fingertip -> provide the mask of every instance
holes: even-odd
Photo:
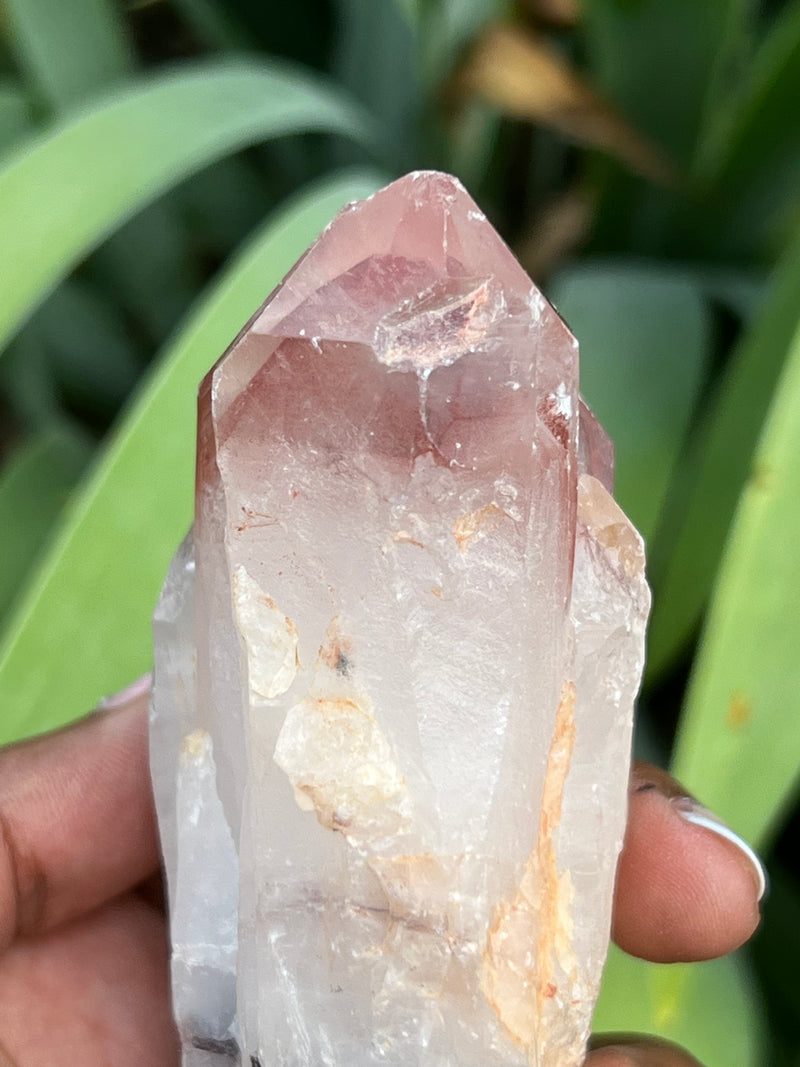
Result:
[[[0,751],[0,952],[18,935],[50,928],[87,911],[138,883],[157,869],[159,857],[152,792],[149,776],[147,707],[148,685],[142,680],[121,697],[107,702],[80,723]]]
[[[594,1038],[591,1045],[592,1049],[585,1061],[584,1067],[703,1067],[697,1060],[686,1051],[673,1043],[634,1034],[607,1034]]]
[[[583,1067],[636,1067],[639,1061],[633,1057],[630,1051],[619,1047],[608,1047],[591,1052],[586,1059]]]
[[[738,853],[738,859],[747,861],[746,866],[754,882],[756,889],[756,902],[760,903],[766,893],[768,882],[766,870],[755,850],[751,848],[743,838],[732,830],[714,814],[690,797],[673,799],[673,804],[680,815],[686,821],[710,831],[734,846]]]
[[[635,773],[628,827],[618,872],[613,928],[614,941],[626,952],[658,963],[711,959],[734,950],[752,935],[760,920],[759,901],[763,885],[756,855],[729,831],[721,832],[719,822],[692,800],[680,786],[658,769],[640,765]]]

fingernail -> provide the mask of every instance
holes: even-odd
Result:
[[[98,703],[97,711],[113,710],[127,705],[149,692],[152,682],[152,673],[148,672],[144,675],[117,693],[103,699]]]
[[[711,831],[736,846],[749,861],[755,874],[758,886],[758,900],[761,901],[765,894],[768,882],[765,867],[756,852],[737,834],[719,818],[691,797],[685,796],[673,798],[672,803],[679,814],[685,821]]]

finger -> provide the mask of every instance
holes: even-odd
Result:
[[[684,1050],[671,1043],[637,1035],[621,1034],[607,1034],[594,1038],[591,1045],[593,1050],[586,1059],[584,1067],[701,1067],[698,1061]]]
[[[109,703],[108,710],[97,713],[76,726],[0,751],[0,953],[19,935],[43,931],[86,912],[142,881],[158,867],[158,850],[155,819],[148,766],[147,735],[147,686],[143,683]]]
[[[19,1067],[62,1067],[66,1064],[78,1064],[82,1067],[141,1067],[176,1067],[180,1063],[177,1036],[169,1009],[167,945],[163,917],[131,894],[49,934],[18,940],[0,960],[0,1050],[5,1048],[8,1060]]]
[[[618,870],[612,935],[619,946],[630,954],[658,962],[701,960],[721,956],[733,950],[750,937],[759,923],[759,903],[766,881],[760,861],[746,844],[689,796],[682,786],[664,772],[649,764],[638,763],[632,775],[629,822]]]

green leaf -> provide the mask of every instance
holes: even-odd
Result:
[[[715,92],[720,74],[738,48],[738,40],[749,20],[752,0],[674,0],[667,4],[660,0],[638,0],[634,3],[624,3],[619,0],[588,0],[583,24],[590,63],[598,87],[608,93],[635,127],[655,141],[677,159],[687,164],[692,159],[701,124],[711,95]]]
[[[254,46],[254,42],[227,8],[225,1],[218,3],[213,0],[173,0],[174,4],[189,24],[200,41],[213,48],[232,50],[250,49]]]
[[[766,288],[766,282],[763,272],[745,271],[722,267],[718,268],[701,265],[693,272],[706,297],[723,305],[745,323],[750,321],[763,302]]]
[[[0,151],[4,151],[31,131],[32,119],[29,104],[24,93],[12,84],[0,85]]]
[[[691,217],[689,226],[716,235],[715,247],[727,254],[766,248],[783,237],[780,227],[797,214],[800,173],[800,135],[796,118],[800,87],[800,2],[794,0],[775,19],[750,66],[745,92],[732,117],[703,141],[704,150],[697,162],[695,175],[700,191],[700,213]]]
[[[703,963],[656,965],[628,956],[612,945],[593,1022],[595,1032],[640,1032],[673,1041],[687,1049],[707,1067],[762,1067],[765,1061],[763,1053],[764,1036],[750,977],[739,957],[731,956]]]
[[[0,368],[0,387],[14,414],[15,419],[30,433],[45,431],[62,420],[63,414],[56,380],[52,373],[46,344],[40,330],[30,328],[23,331],[10,348]]]
[[[489,22],[499,17],[510,8],[510,0],[418,0],[418,39],[421,51],[420,60],[424,82],[433,93],[450,74],[466,48],[472,43],[482,28]]]
[[[717,34],[716,48],[710,39],[709,71],[703,103],[699,133],[696,141],[693,160],[695,166],[713,139],[717,129],[723,126],[727,117],[734,112],[745,80],[750,69],[758,31],[760,27],[760,14],[758,0],[715,0],[715,11],[711,12]]]
[[[14,453],[0,475],[0,561],[0,619],[4,617],[15,596],[24,583],[34,561],[45,544],[71,490],[77,482],[89,459],[90,451],[89,443],[64,426],[30,439]]]
[[[150,617],[169,561],[192,518],[196,390],[203,375],[287,270],[344,202],[371,194],[384,180],[371,174],[350,173],[328,179],[283,207],[200,303],[132,405],[94,471],[72,503],[52,547],[29,586],[5,632],[0,651],[0,743],[72,720],[147,668],[151,661]]]
[[[462,102],[457,122],[452,123],[448,130],[448,142],[446,151],[442,153],[442,167],[458,176],[477,200],[492,203],[491,176],[486,163],[497,155],[501,132],[505,120],[498,109],[476,95]]]
[[[202,263],[182,217],[180,197],[185,185],[145,207],[113,233],[90,258],[84,271],[107,295],[108,300],[120,304],[152,350],[173,330],[201,287]],[[264,204],[263,200],[257,222],[263,217]],[[225,251],[230,253],[233,243]]]
[[[247,145],[271,137],[310,130],[331,130],[369,142],[371,127],[363,112],[322,80],[281,62],[213,61],[147,79],[116,92],[13,154],[0,176],[0,239],[6,271],[0,282],[4,294],[0,310],[0,344],[4,343],[47,292],[111,230],[167,189],[209,163]]]
[[[419,19],[423,0],[393,0],[397,8],[412,27],[416,26]]]
[[[800,765],[800,718],[797,713],[800,688],[800,613],[797,609],[800,569],[800,331],[798,327],[759,445],[751,473],[743,492],[721,566],[705,632],[695,664],[677,740],[673,772],[711,808],[745,838],[762,847],[777,828],[797,785]]]
[[[657,540],[650,557],[653,580],[664,593],[655,601],[649,636],[649,671],[654,675],[664,670],[695,632],[709,595],[741,487],[746,477],[755,444],[796,326],[800,295],[800,236],[776,270],[757,315],[739,343],[695,441],[696,470],[686,472],[689,493],[676,529],[670,532],[669,544]]]
[[[123,320],[111,303],[105,302],[94,288],[76,279],[71,279],[53,293],[36,313],[12,345],[0,369],[0,384],[17,419],[32,430],[43,430],[63,421],[63,408],[80,410],[94,425],[106,423],[116,412],[140,374],[144,363]]]
[[[389,133],[402,169],[412,169],[416,155],[415,135],[420,103],[419,73],[416,61],[416,42],[412,24],[395,3],[376,3],[372,0],[338,0],[336,7],[338,16],[332,69],[338,81],[377,116]]]
[[[92,287],[77,280],[71,280],[58,288],[39,310],[27,327],[38,332],[47,348],[47,359],[55,379],[71,400],[88,401],[95,410],[114,413],[134,384],[143,366],[123,320],[116,314],[113,306],[103,301]]]
[[[741,79],[741,41],[747,34],[753,11],[753,0],[634,0],[587,0],[581,24],[593,85],[610,99],[633,127],[675,162],[679,172],[691,166],[711,115],[716,118],[720,96],[728,104],[732,98],[731,83]],[[593,165],[598,198],[593,223],[595,248],[622,254],[667,255],[674,259],[685,252],[682,241],[694,247],[702,240],[711,240],[706,227],[695,218],[690,232],[677,239],[675,222],[686,212],[684,183],[672,189],[657,188],[629,174],[619,162],[595,159]]]
[[[647,540],[654,533],[707,364],[710,328],[709,317],[696,282],[668,269],[599,261],[571,269],[555,279],[550,295],[578,338],[581,350],[581,391],[616,445],[616,497]]]
[[[233,247],[243,239],[263,217],[265,199],[269,197],[270,193],[262,176],[250,160],[239,157],[229,157],[202,171],[184,183],[180,191],[182,213],[190,223],[193,237],[216,252]]]
[[[83,100],[101,86],[117,81],[129,74],[132,68],[132,57],[120,13],[109,0],[69,0],[68,4],[48,0],[4,0],[3,12],[7,20],[8,38],[16,58],[34,91],[49,108],[59,111]]]
[[[762,1059],[771,1065],[797,1065],[800,1061],[800,1036],[796,1022],[800,1016],[800,973],[795,963],[800,956],[800,896],[795,875],[780,865],[776,856],[770,864],[770,881],[769,892],[762,904],[762,923],[751,945],[752,958],[763,993],[769,1015],[769,1034],[772,1047]]]

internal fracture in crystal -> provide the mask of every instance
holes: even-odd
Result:
[[[175,1010],[187,1065],[314,1067],[576,1067],[582,1061],[608,941],[615,867],[624,829],[632,706],[641,675],[648,596],[640,538],[611,498],[611,444],[578,394],[578,344],[456,179],[440,173],[415,173],[341,212],[249,323],[200,387],[196,526],[172,566],[156,616],[156,676],[151,759],[169,883]]]

